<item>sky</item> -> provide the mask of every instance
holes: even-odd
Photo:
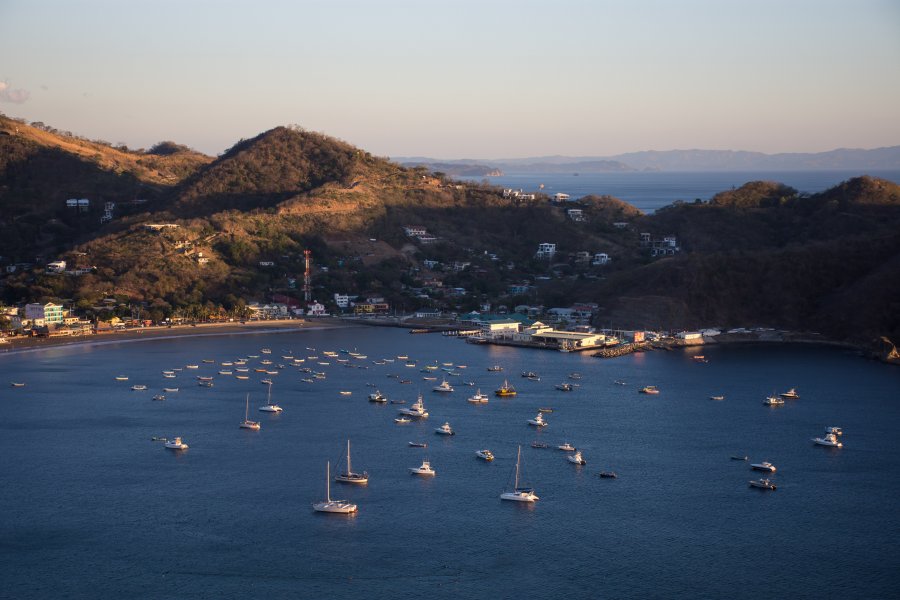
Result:
[[[871,148],[900,144],[900,3],[896,0],[515,0],[0,0],[0,112],[90,137],[144,149],[161,140],[174,140],[215,156],[237,142],[278,125],[295,124],[340,138],[381,156],[426,156],[438,158],[509,158],[552,155],[605,156],[634,151],[700,148],[768,152],[815,152],[844,147]]]

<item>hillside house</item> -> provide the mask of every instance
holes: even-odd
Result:
[[[404,226],[403,228],[404,232],[407,237],[416,237],[422,235],[427,235],[427,229],[423,226]]]
[[[66,261],[54,261],[47,264],[46,270],[51,273],[61,273],[65,272],[67,264]]]
[[[346,294],[342,294],[334,293],[334,299],[335,303],[338,308],[344,310],[349,307],[350,297]]]
[[[607,265],[610,261],[610,257],[605,253],[595,253],[591,262],[592,266],[602,266]]]
[[[569,219],[575,222],[584,222],[585,218],[583,213],[583,209],[568,209],[566,212]]]
[[[650,255],[654,257],[661,256],[671,256],[676,254],[681,250],[678,245],[676,236],[670,234],[661,238],[655,238],[649,233],[640,233],[640,246],[645,249],[649,249]]]
[[[570,195],[565,193],[555,193],[552,198],[554,202],[566,202],[570,200]]]
[[[545,243],[547,242],[539,244],[535,257],[539,259],[552,259],[556,253],[556,243]]]

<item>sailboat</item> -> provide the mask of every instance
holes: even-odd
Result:
[[[314,511],[321,512],[348,514],[357,512],[358,508],[356,505],[344,500],[332,500],[330,497],[330,462],[328,462],[326,469],[326,500],[313,504]]]
[[[249,421],[249,394],[247,394],[246,399],[245,415],[245,419],[240,423],[239,427],[244,429],[259,430],[261,426],[259,422]]]
[[[524,502],[533,502],[539,499],[534,492],[533,488],[519,487],[520,460],[521,458],[521,445],[518,449],[515,473],[515,482],[513,491],[509,492],[505,492],[500,495],[500,499],[504,500]]]
[[[270,381],[268,385],[268,390],[267,403],[264,405],[259,407],[259,411],[266,412],[270,412],[277,413],[282,412],[283,409],[278,405],[271,402],[271,394],[272,382]]]
[[[353,472],[351,467],[350,448],[350,441],[348,438],[347,445],[347,465],[346,472],[340,474],[335,477],[335,481],[344,483],[367,484],[368,482],[368,476],[367,472],[357,473]]]

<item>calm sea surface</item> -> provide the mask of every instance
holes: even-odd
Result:
[[[544,185],[543,192],[553,194],[558,192],[567,193],[574,199],[590,194],[611,195],[626,201],[646,212],[650,213],[677,200],[691,202],[698,198],[708,200],[716,193],[738,187],[750,181],[771,180],[786,184],[802,192],[817,193],[834,186],[845,180],[865,174],[884,178],[896,182],[900,182],[900,170],[871,170],[867,172],[854,171],[701,172],[644,172],[569,174],[519,174],[511,173],[501,177],[493,177],[486,179],[494,185],[533,192],[539,191],[540,184]],[[484,178],[467,178],[478,182]]]
[[[688,351],[654,352],[605,361],[584,355],[472,345],[434,335],[411,335],[396,329],[349,329],[124,343],[0,356],[0,450],[3,458],[0,491],[0,596],[7,598],[597,598],[888,598],[900,590],[900,443],[900,370],[830,348],[769,346],[704,348],[708,363],[693,362]],[[267,346],[276,365],[292,354],[328,377],[308,385],[296,367],[279,368],[272,397],[286,409],[278,416],[255,411],[265,400],[264,374],[251,371],[248,382],[217,374],[219,362],[257,354],[248,366],[257,367]],[[325,462],[340,463],[347,438],[352,439],[354,467],[371,474],[368,487],[332,486],[332,495],[358,502],[360,513],[351,517],[313,513],[310,504],[325,497]],[[368,403],[369,381],[391,398],[413,401],[420,390],[432,417],[405,426],[393,423],[398,406]],[[541,500],[531,507],[498,500],[510,480],[520,443],[526,482],[534,486]],[[748,488],[749,463],[729,459],[736,453],[777,465],[775,493]],[[434,361],[468,366],[447,378],[457,389],[449,397],[435,394],[419,368]],[[475,407],[464,400],[478,387],[490,393],[507,376],[520,396]],[[588,465],[576,468],[560,450],[530,448],[536,438],[553,445],[567,441],[582,449]],[[844,449],[821,448],[809,441],[830,425],[844,427]],[[775,409],[762,405],[764,396],[796,386],[802,398]],[[262,431],[239,430],[247,393]],[[191,448],[178,454],[150,438],[181,435]],[[340,363],[321,352],[355,348],[368,357]],[[423,480],[407,473],[428,456],[438,476]],[[582,372],[581,386],[569,394],[554,389],[572,371]],[[525,421],[549,405],[548,428],[538,433]],[[371,362],[400,355],[419,361],[417,368]],[[199,363],[201,368],[164,380],[161,371]],[[486,446],[498,457],[492,464],[478,461],[473,452]],[[447,420],[458,433],[449,439],[432,431]],[[150,400],[163,386],[180,387],[162,402]],[[196,375],[215,376],[214,388],[198,387]],[[649,383],[662,389],[656,397],[636,393]],[[542,381],[523,380],[523,370],[535,370]],[[600,470],[616,470],[619,479],[600,479]],[[427,449],[410,448],[407,441],[426,441]],[[491,364],[503,365],[505,373],[486,372]],[[132,384],[147,384],[148,392],[130,391]]]

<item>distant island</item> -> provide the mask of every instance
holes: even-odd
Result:
[[[547,156],[515,159],[467,159],[466,162],[489,166],[484,169],[496,168],[506,173],[584,173],[642,171],[804,171],[827,170],[900,170],[900,145],[875,149],[839,149],[817,153],[785,153],[769,154],[745,151],[693,149],[689,150],[645,151],[598,157]],[[416,157],[416,164],[431,165],[435,164],[452,165],[458,161]],[[399,158],[405,164],[409,159]]]

